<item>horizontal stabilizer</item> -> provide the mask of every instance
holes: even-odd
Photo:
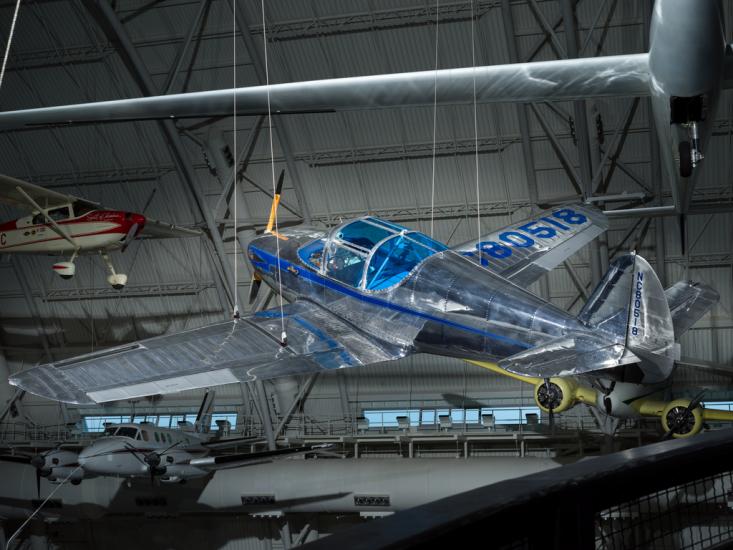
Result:
[[[719,300],[720,296],[717,291],[706,285],[689,281],[680,281],[664,291],[666,296],[673,321],[675,338],[677,340],[708,312]]]
[[[519,353],[503,360],[498,363],[501,368],[519,375],[544,378],[579,375],[632,363],[638,362],[639,358],[626,350],[623,344],[613,342],[592,334],[579,334],[575,336],[557,338],[547,343]]]

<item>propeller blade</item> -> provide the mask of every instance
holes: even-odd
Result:
[[[257,274],[253,275],[249,291],[248,299],[249,305],[253,304],[259,292],[261,286],[262,280]]]
[[[121,248],[121,252],[124,252],[131,242],[133,241],[137,234],[140,226],[136,223],[131,226],[131,227],[126,235],[123,240],[123,243]]]
[[[37,499],[41,500],[40,499],[40,495],[41,477],[41,470],[38,468],[36,468],[35,473],[36,484],[37,494]]]
[[[141,212],[139,212],[143,215],[144,215],[151,203],[157,191],[157,187],[155,187],[152,191],[147,200]]]
[[[265,233],[272,233],[273,228],[275,220],[277,208],[279,204],[280,200],[281,193],[284,180],[284,169],[280,174],[273,199],[269,218]]]

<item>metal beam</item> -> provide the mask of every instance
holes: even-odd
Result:
[[[224,283],[224,290],[230,301],[230,305],[234,305],[233,290],[233,277],[230,267],[226,263],[226,256],[223,242],[215,223],[214,217],[207,205],[184,146],[173,122],[169,121],[158,122],[170,147],[174,162],[178,170],[191,192],[204,220],[218,259],[219,275]],[[149,73],[112,7],[107,1],[96,2],[89,0],[84,0],[85,5],[90,12],[98,21],[103,30],[111,41],[119,45],[119,52],[128,69],[137,82],[143,94],[149,96],[157,93]]]
[[[51,347],[42,323],[40,313],[33,296],[28,280],[27,274],[17,257],[12,257],[11,260],[16,277],[20,285],[27,305],[33,319],[38,336],[48,361],[53,361],[53,357],[50,350]]]
[[[574,114],[578,144],[578,151],[581,177],[584,184],[584,198],[592,197],[594,191],[591,185],[593,174],[591,161],[586,102],[582,100],[573,102]],[[577,41],[577,31],[575,19],[575,2],[571,0],[561,0],[561,5],[564,24],[568,58],[577,58],[579,53]],[[602,274],[601,270],[600,249],[598,241],[594,239],[589,246],[591,261],[591,280],[594,285],[600,281]]]
[[[193,20],[190,25],[189,30],[178,53],[172,69],[170,71],[162,88],[162,93],[167,94],[171,92],[174,83],[192,40],[197,27],[198,27],[207,8],[210,4],[210,0],[201,0],[199,6],[198,10]]]
[[[280,421],[274,432],[274,437],[277,438],[282,433],[290,419],[301,402],[305,399],[318,376],[318,372],[310,375],[302,385],[298,393],[288,409]]]

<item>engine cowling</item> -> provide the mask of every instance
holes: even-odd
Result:
[[[702,430],[703,424],[703,412],[700,407],[696,407],[690,411],[688,408],[691,401],[683,399],[678,399],[667,404],[662,413],[661,418],[662,426],[665,433],[672,431],[672,437],[680,439],[693,436],[697,434]]]
[[[534,397],[537,404],[543,412],[549,413],[551,409],[554,414],[565,411],[569,409],[577,403],[576,395],[578,386],[573,380],[565,378],[552,378],[547,382],[543,382],[535,385],[534,392]]]

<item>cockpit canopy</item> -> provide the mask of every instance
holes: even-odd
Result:
[[[438,252],[447,250],[446,246],[419,232],[373,217],[363,217],[349,222],[336,228],[325,238],[316,240],[299,249],[300,258],[323,274],[356,288],[371,290],[382,290],[400,283],[420,262]]]
[[[108,436],[127,437],[133,439],[141,439],[140,435],[140,431],[137,427],[129,426],[125,426],[112,425],[105,427],[104,434]]]

